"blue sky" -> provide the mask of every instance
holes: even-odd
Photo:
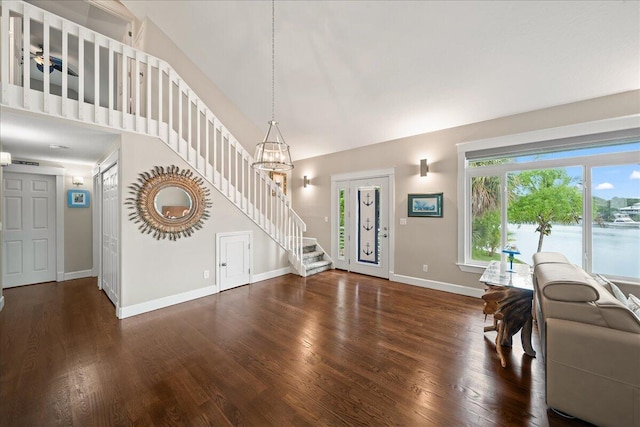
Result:
[[[640,164],[636,163],[630,164],[592,168],[592,195],[608,200],[614,197],[633,198],[640,198]],[[631,159],[637,159],[637,154],[640,150],[640,142],[615,146],[605,146],[593,148],[566,151],[562,152],[549,153],[542,155],[524,156],[514,159],[518,162],[529,161],[542,158],[547,159],[551,159],[572,157],[578,155],[592,155],[605,154],[617,152],[629,152]],[[566,168],[568,173],[572,176],[581,175],[580,168]]]
[[[592,195],[609,200],[613,197],[640,198],[640,165],[637,164],[623,165],[592,168],[592,180],[593,186]]]

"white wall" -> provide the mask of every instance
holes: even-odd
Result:
[[[149,171],[155,166],[177,165],[181,168],[189,168],[187,164],[157,138],[127,133],[123,133],[121,137],[119,182],[122,193],[121,228],[121,307],[126,307],[215,285],[215,233],[253,230],[253,274],[261,274],[288,267],[287,254],[256,225],[214,188],[209,186],[213,205],[210,209],[211,216],[205,223],[203,228],[190,237],[181,238],[176,241],[157,240],[149,234],[140,234],[137,224],[129,220],[130,209],[124,204],[124,200],[131,196],[127,187],[137,180],[139,173]],[[203,278],[203,270],[211,271],[208,279]]]

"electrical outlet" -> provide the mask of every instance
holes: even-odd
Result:
[[[210,276],[210,271],[208,270],[204,270],[203,275],[204,279],[208,279]]]
[[[423,266],[423,272],[428,272],[428,266],[429,265],[425,264]]]

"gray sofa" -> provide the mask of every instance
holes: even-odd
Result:
[[[605,284],[600,283],[580,268],[570,263],[561,253],[541,252],[533,256],[533,277],[535,292],[535,315],[540,335],[546,374],[546,402],[549,407],[600,426],[640,427],[640,319],[608,290]]]

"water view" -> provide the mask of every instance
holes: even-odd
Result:
[[[593,272],[613,276],[632,278],[640,278],[640,229],[627,229],[603,228],[594,224],[593,231]],[[553,225],[551,234],[544,237],[542,250],[563,253],[572,263],[582,266],[582,244],[583,234],[581,225]],[[536,252],[539,234],[535,232],[536,224],[509,224],[509,240],[514,242],[521,254],[516,257],[527,264],[532,264],[532,256]]]

